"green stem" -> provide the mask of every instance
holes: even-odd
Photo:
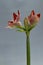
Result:
[[[29,35],[31,34],[27,33],[26,34],[26,51],[27,61],[27,65],[30,65],[30,42]]]

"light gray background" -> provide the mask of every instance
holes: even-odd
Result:
[[[20,10],[21,14],[21,22],[23,25],[23,20],[26,15],[27,17],[33,8],[37,14],[39,11],[41,13],[41,17],[39,22],[37,26],[35,27],[37,28],[35,28],[31,31],[30,38],[31,54],[31,65],[43,65],[43,0],[0,0],[0,26],[3,26],[2,28],[0,27],[0,65],[26,65],[26,38],[24,37],[26,37],[24,33],[16,32],[17,31],[13,29],[13,30],[6,29],[4,28],[7,24],[8,22],[7,21],[12,19],[12,14],[13,12],[17,12],[18,8]]]

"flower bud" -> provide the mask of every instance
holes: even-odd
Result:
[[[29,24],[28,20],[25,16],[24,23],[24,27],[25,25],[26,30],[28,30]]]

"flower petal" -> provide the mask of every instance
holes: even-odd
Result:
[[[17,23],[20,19],[20,13],[18,9],[18,15],[16,21]]]
[[[18,22],[20,19],[20,14],[19,9],[17,14],[15,13],[13,13],[13,16],[14,22]]]
[[[20,15],[20,11],[18,9],[18,15]]]
[[[14,25],[13,21],[11,20],[12,21],[8,21],[8,26],[13,27]]]
[[[40,18],[40,14],[41,13],[37,14],[38,18]]]
[[[13,24],[16,26],[21,26],[22,25],[20,21],[17,22]]]
[[[16,13],[13,13],[13,17],[14,21],[15,21],[17,17]]]
[[[35,11],[33,9],[31,12],[31,15],[35,15]]]

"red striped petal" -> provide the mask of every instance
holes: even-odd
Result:
[[[31,14],[35,15],[35,14],[34,10],[32,10]]]
[[[13,21],[8,21],[8,26],[13,26],[14,25]]]
[[[17,17],[16,13],[13,13],[13,17],[14,21],[15,21]]]
[[[18,15],[20,15],[19,9],[18,11]]]
[[[39,17],[40,19],[40,13],[36,15]]]

